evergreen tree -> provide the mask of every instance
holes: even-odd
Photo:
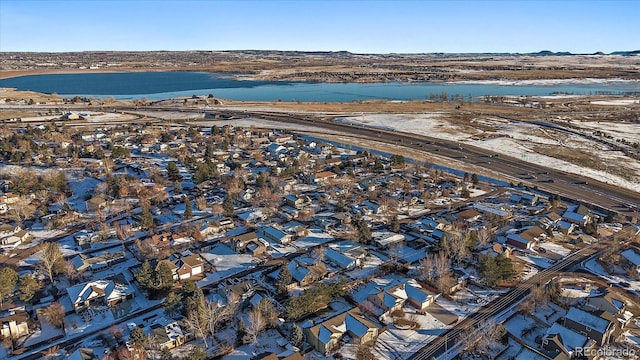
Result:
[[[185,196],[184,200],[185,208],[184,217],[189,218],[191,218],[193,215],[191,202],[188,196]]]
[[[9,267],[5,267],[0,270],[0,304],[7,298],[12,295],[15,287],[17,283],[19,277],[16,271]]]
[[[292,275],[286,265],[282,265],[280,271],[278,275],[278,281],[277,285],[280,292],[285,293],[286,291],[286,286],[290,284],[293,280]]]
[[[394,215],[391,222],[391,230],[394,232],[399,232],[400,230],[400,223],[397,214],[394,214]]]
[[[149,290],[149,289],[153,288],[153,270],[149,262],[145,261],[142,265],[140,269],[135,276],[141,288],[145,290]]]
[[[40,288],[39,284],[30,274],[26,274],[19,279],[18,287],[19,297],[21,301],[30,302],[34,295]]]
[[[172,317],[182,312],[183,304],[183,299],[181,295],[172,291],[168,293],[164,303],[163,302],[164,310],[165,314]]]
[[[199,346],[194,346],[187,356],[187,360],[203,360],[207,359],[207,355],[206,351],[201,347]]]
[[[164,347],[161,349],[160,360],[174,360],[174,358],[171,352],[168,348]]]
[[[158,267],[156,275],[156,283],[159,284],[159,288],[164,289],[172,288],[175,282],[172,271],[168,264],[165,262],[161,262]]]
[[[130,337],[132,343],[136,346],[141,349],[145,348],[148,342],[148,338],[143,329],[139,327],[135,327],[131,332]]]
[[[472,183],[476,186],[479,184],[479,180],[478,175],[474,173],[473,175],[472,173],[471,179]]]
[[[172,181],[176,181],[181,179],[181,177],[179,174],[179,170],[175,162],[172,161],[167,164],[168,179]]]
[[[228,194],[223,202],[223,206],[224,214],[226,216],[233,216],[234,212],[234,206],[233,201],[229,195]]]
[[[294,323],[293,323],[290,336],[290,340],[291,344],[297,347],[299,347],[303,344],[304,338],[303,331],[301,327]]]
[[[150,209],[149,206],[143,206],[140,216],[140,226],[145,229],[149,229],[153,227],[154,225],[154,220]]]

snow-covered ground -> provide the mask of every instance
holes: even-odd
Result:
[[[446,120],[442,113],[427,113],[425,114],[368,114],[357,116],[338,118],[337,122],[356,124],[417,134],[466,143],[503,154],[522,158],[525,161],[592,178],[636,191],[640,191],[640,161],[634,160],[617,151],[611,151],[603,145],[572,134],[568,134],[535,125],[522,122],[495,118],[475,119],[466,124],[454,124]],[[610,163],[614,162],[625,166],[624,168],[634,173],[635,177],[631,180],[604,170],[593,169],[539,153],[538,147],[556,147],[572,151],[592,154]],[[640,136],[635,124],[626,124],[617,133],[625,133],[629,141],[640,141]],[[587,124],[590,128],[594,128],[599,125],[598,129],[607,132],[610,122],[599,124],[595,121]],[[575,122],[578,126],[581,122]],[[593,133],[593,129],[587,132]]]
[[[447,326],[429,314],[424,315],[412,314],[405,310],[406,315],[420,324],[420,326],[414,330],[401,330],[396,328],[393,324],[389,324],[388,330],[380,334],[372,350],[377,359],[406,359],[416,352],[426,344],[435,339],[447,329]]]
[[[608,105],[615,106],[626,105],[639,104],[640,100],[628,99],[614,99],[612,100],[604,100],[592,101],[589,103],[596,105]]]
[[[556,261],[544,257],[531,254],[527,254],[525,255],[516,255],[517,258],[526,262],[534,265],[539,268],[544,269],[546,269],[552,266],[555,262]]]
[[[605,279],[612,284],[617,284],[627,282],[630,286],[627,288],[640,292],[640,281],[632,280],[625,276],[620,276],[609,274],[598,262],[596,258],[592,258],[582,263],[582,267],[593,274],[601,277]]]
[[[198,286],[201,287],[221,280],[225,278],[241,272],[257,265],[253,256],[246,254],[238,254],[225,245],[219,244],[208,252],[200,253],[200,256],[215,266],[215,270],[211,272],[208,272],[205,278],[197,282]]]
[[[519,80],[466,80],[453,82],[451,83],[466,84],[477,84],[500,85],[547,85],[570,84],[591,84],[614,83],[637,83],[640,87],[640,81],[636,80],[620,79],[585,78],[580,79],[541,79]]]
[[[568,256],[571,252],[571,250],[566,248],[562,245],[551,242],[545,242],[541,244],[540,243],[539,247],[544,249],[548,252],[550,252],[563,256]]]

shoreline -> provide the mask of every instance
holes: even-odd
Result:
[[[393,82],[404,83],[418,83],[465,84],[517,86],[538,85],[581,84],[598,84],[611,82],[632,83],[636,82],[640,84],[640,80],[636,79],[624,79],[619,77],[601,78],[588,77],[578,78],[513,79],[501,78],[498,79],[490,77],[486,79],[444,81],[407,81],[399,80]],[[26,76],[43,75],[89,74],[129,73],[142,72],[195,72],[220,73],[220,71],[215,71],[204,69],[170,68],[115,68],[113,69],[41,69],[19,70],[0,70],[0,80],[15,78]],[[243,74],[239,76],[237,74],[232,78],[236,81],[272,81],[276,82],[281,81],[300,81],[312,83],[318,83],[314,80],[286,79],[273,80],[262,79],[254,74]],[[390,81],[383,79],[377,81],[372,80],[366,81],[327,81],[324,83],[387,83]]]

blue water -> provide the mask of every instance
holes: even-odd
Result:
[[[213,94],[217,98],[251,101],[306,101],[339,102],[374,99],[399,100],[411,100],[428,99],[430,95],[439,95],[445,91],[449,96],[458,95],[468,99],[486,95],[495,96],[541,96],[559,94],[574,94],[579,95],[640,93],[640,81],[613,81],[593,84],[571,83],[548,85],[509,85],[419,82],[413,83],[390,82],[386,83],[315,83],[280,81],[235,80],[229,75],[194,72],[134,72],[124,73],[64,74],[34,75],[5,79],[0,79],[0,87],[7,87],[46,93],[56,93],[64,97],[81,96],[103,98],[112,96],[117,99],[132,99],[143,98],[155,100],[184,96]]]

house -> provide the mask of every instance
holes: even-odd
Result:
[[[387,231],[381,231],[379,232],[373,232],[372,236],[376,245],[382,249],[387,249],[395,245],[403,243],[405,239],[404,235]]]
[[[571,223],[581,226],[585,226],[590,219],[589,215],[587,214],[582,214],[568,210],[563,213],[562,218],[564,220]]]
[[[286,204],[295,208],[299,208],[303,206],[305,202],[306,201],[302,198],[291,194],[284,196],[284,200]]]
[[[435,301],[436,294],[432,293],[421,287],[414,282],[407,282],[403,284],[403,287],[407,297],[407,302],[420,311],[424,310]]]
[[[507,235],[506,241],[505,243],[519,249],[528,250],[532,248],[533,246],[533,242],[523,237],[519,234],[513,234],[513,233]]]
[[[324,261],[331,265],[332,265],[342,270],[350,270],[355,268],[359,263],[359,259],[355,259],[350,257],[346,255],[341,252],[337,251],[330,247],[326,249]]]
[[[178,276],[180,280],[188,279],[201,274],[204,272],[204,261],[198,254],[193,254],[188,256],[184,257],[179,260],[177,265],[178,267]]]
[[[557,225],[557,227],[560,232],[565,235],[571,234],[575,229],[575,224],[570,222],[564,221],[559,221]]]
[[[1,225],[0,226],[0,237],[4,237],[12,235],[22,230],[20,226],[18,226],[7,224],[3,224]]]
[[[191,241],[191,239],[188,234],[189,233],[184,232],[182,233],[171,234],[171,244],[174,245],[182,244],[187,243]]]
[[[292,236],[272,226],[263,227],[259,230],[260,236],[267,240],[282,244],[287,244],[292,240]]]
[[[21,243],[27,241],[32,238],[31,234],[27,231],[25,230],[21,230],[9,236],[8,236],[1,239],[0,242],[3,245],[12,245],[16,246]]]
[[[563,325],[566,327],[595,341],[598,346],[601,346],[608,342],[610,337],[614,330],[615,325],[610,321],[597,316],[593,314],[575,307],[571,307],[565,316]]]
[[[328,271],[324,263],[316,263],[308,256],[300,256],[288,263],[287,268],[298,285],[302,287],[307,286],[325,277]]]
[[[330,179],[336,178],[337,176],[338,175],[333,172],[329,171],[323,171],[319,172],[316,172],[313,176],[313,181],[317,183],[326,181]]]
[[[438,221],[430,218],[424,218],[426,219],[421,219],[420,222],[428,228],[426,229],[433,230],[444,230],[446,224],[442,221]]]
[[[475,209],[471,208],[473,209],[468,209],[458,212],[456,215],[457,218],[463,221],[470,222],[474,222],[480,219],[482,215],[480,212]]]
[[[260,240],[255,232],[250,232],[235,236],[231,240],[231,248],[238,253],[243,252],[250,252],[254,256],[259,256],[263,254],[266,250],[266,246]]]
[[[588,342],[587,337],[555,322],[545,333],[542,339],[541,348],[554,358],[560,354],[564,354],[569,358],[573,357],[576,349],[585,347]]]
[[[165,233],[153,235],[152,240],[155,246],[159,248],[167,247],[171,245],[171,242],[172,238],[171,233],[169,233],[165,232]]]
[[[330,352],[336,350],[339,346],[340,340],[347,334],[355,344],[361,344],[375,341],[378,335],[379,327],[371,321],[367,319],[356,307],[325,321],[312,327],[305,329],[306,337],[307,341],[318,351],[326,355]]]
[[[2,338],[9,339],[16,339],[29,334],[29,330],[28,323],[29,315],[23,311],[13,312],[10,315],[0,318],[0,334]]]
[[[175,321],[165,325],[156,324],[151,326],[151,339],[158,345],[160,349],[166,348],[167,349],[172,349],[182,345],[186,342],[187,338],[183,330],[178,323]]]
[[[625,309],[625,302],[615,297],[615,294],[607,290],[603,291],[605,292],[592,295],[588,296],[585,300],[584,304],[582,305],[582,309],[591,312],[606,312],[613,316],[617,316],[622,314]]]
[[[379,292],[370,293],[367,298],[371,302],[386,313],[399,309],[409,304],[420,311],[424,311],[428,307],[433,304],[438,295],[423,288],[416,281],[411,279]]]
[[[67,292],[76,311],[86,309],[92,306],[113,306],[121,302],[134,297],[135,293],[128,285],[123,282],[117,282],[113,280],[95,280],[67,288]]]
[[[635,269],[636,273],[640,273],[640,253],[633,248],[629,248],[621,252],[621,254]]]

